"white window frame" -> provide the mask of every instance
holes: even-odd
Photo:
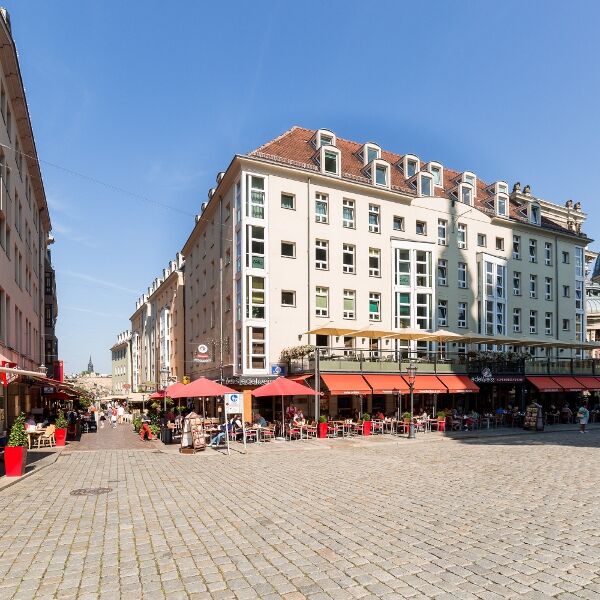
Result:
[[[393,217],[393,221],[392,223],[394,232],[395,231],[404,231],[405,229],[405,218],[401,216],[395,215]],[[397,221],[398,222],[400,226],[396,228],[396,226]]]
[[[356,290],[343,289],[343,318],[352,320],[356,319]],[[352,302],[352,308],[347,310],[346,306],[346,301],[348,300]]]
[[[509,196],[505,194],[496,194],[495,201],[495,212],[497,216],[505,218],[509,216]]]
[[[329,317],[329,288],[321,286],[316,286],[315,291],[315,316],[320,317]],[[318,307],[317,298],[325,298],[325,307]]]
[[[381,154],[382,150],[381,147],[374,143],[369,142],[364,144],[361,152],[363,161],[363,165],[366,166],[375,160],[381,159]],[[375,158],[369,160],[369,150],[374,150],[377,154]]]
[[[322,223],[327,224],[329,221],[329,201],[329,195],[319,192],[315,193],[315,206],[314,204],[315,212],[315,221],[318,223]],[[317,211],[317,207],[318,203],[324,205],[325,209],[325,214],[322,214]]]
[[[457,244],[459,249],[467,249],[468,245],[467,241],[467,237],[468,231],[467,224],[463,223],[457,223]]]
[[[443,246],[448,246],[448,221],[444,219],[438,219],[438,239],[437,244]],[[443,236],[439,235],[442,230],[443,232]]]
[[[401,169],[406,179],[410,179],[415,175],[420,172],[420,160],[416,155],[406,154],[401,160]],[[409,174],[408,169],[409,162],[414,163],[415,167],[415,172]]]
[[[470,186],[472,190],[472,197],[474,200],[477,196],[476,192],[477,188],[477,177],[474,172],[464,171],[461,178],[462,183]],[[462,196],[459,196],[459,200],[460,198],[462,202]]]
[[[381,215],[380,206],[375,204],[370,203],[368,206],[369,211],[368,214],[368,224],[369,232],[374,233],[380,233],[381,227]],[[375,215],[375,223],[371,223],[371,217]]]
[[[466,183],[460,183],[457,189],[457,197],[458,201],[464,204],[469,206],[473,206],[474,202],[474,189],[470,184]]]
[[[343,273],[348,274],[356,274],[356,245],[343,243],[342,250],[342,261]],[[346,256],[350,256],[352,261],[351,264],[346,264],[345,260]]]
[[[530,274],[529,279],[529,297],[533,299],[537,299],[537,275],[535,274]]]
[[[448,327],[448,300],[442,299],[438,299],[437,308],[437,327]],[[444,316],[441,316],[443,312]]]
[[[416,220],[416,224],[415,229],[416,235],[422,235],[426,236],[427,234],[427,223],[426,221]],[[423,227],[421,232],[419,232],[419,225],[422,225]]]
[[[536,334],[537,332],[537,310],[530,309],[529,314],[529,333],[532,334]],[[532,326],[532,318],[534,323]]]
[[[296,307],[296,291],[290,290],[281,290],[281,306],[286,307]],[[291,294],[292,296],[292,302],[291,304],[285,303],[284,302],[283,294]]]
[[[281,208],[285,209],[286,210],[296,210],[296,195],[288,192],[281,192]],[[292,205],[291,207],[285,206],[283,204],[283,197],[286,196],[292,199]]]
[[[333,146],[335,147],[337,143],[336,136],[332,131],[325,129],[319,129],[316,133],[314,139],[314,143],[316,150],[323,146]]]
[[[438,258],[436,269],[436,277],[438,286],[444,286],[444,287],[448,286],[448,259]],[[445,276],[442,277],[440,274],[440,269],[445,269]]]
[[[513,234],[512,251],[512,258],[515,260],[521,260],[522,240],[521,236]]]
[[[286,258],[295,259],[296,257],[296,242],[289,241],[285,240],[281,240],[281,257]],[[292,255],[288,255],[283,253],[283,244],[287,244],[291,245],[293,250],[293,254]]]
[[[378,187],[388,189],[390,188],[390,174],[391,172],[390,165],[387,161],[380,159],[376,159],[369,164],[366,170],[367,175],[370,179],[372,184]],[[377,174],[378,170],[383,170],[385,173],[385,182],[380,184],[377,180]]]
[[[259,175],[255,175],[251,173],[247,173],[246,204],[246,217],[264,221],[267,204],[267,194],[266,177]],[[263,189],[254,186],[254,179],[259,179],[263,181]],[[259,195],[262,194],[262,202],[255,201],[259,198],[252,193],[254,192]],[[261,216],[257,216],[261,213]]]
[[[547,242],[544,242],[544,258],[545,266],[552,266],[552,258],[553,244],[550,242],[545,241]]]
[[[444,182],[444,169],[442,165],[437,162],[433,161],[427,164],[427,168],[428,172],[432,174],[433,181],[434,187],[443,188]],[[436,169],[439,174],[439,182],[436,181],[435,173]]]
[[[315,242],[315,269],[320,270],[329,270],[329,244],[328,240],[316,239]],[[325,250],[325,260],[321,260],[317,258],[317,249]]]
[[[458,262],[457,271],[458,271],[457,284],[458,288],[463,289],[468,289],[468,279],[467,264],[464,262],[460,261]],[[461,279],[461,273],[464,273],[464,279]]]
[[[468,302],[464,301],[459,301],[457,307],[457,327],[462,328],[468,328],[468,320],[469,316],[468,311]],[[464,311],[464,317],[465,318],[461,319],[461,312]]]
[[[477,236],[477,246],[487,248],[487,235],[482,233],[478,233]]]
[[[521,308],[517,307],[516,307],[514,308],[513,309],[513,333],[520,333],[521,331],[522,324],[521,317]]]
[[[503,237],[496,236],[496,243],[495,243],[497,252],[498,251],[504,251],[505,248],[504,239]]]
[[[539,204],[534,202],[528,204],[528,217],[529,223],[537,226],[541,226],[541,208]],[[536,217],[537,214],[537,219]]]
[[[529,262],[532,263],[537,263],[538,261],[538,256],[537,251],[538,249],[537,244],[537,240],[533,238],[530,238],[529,241],[528,250]],[[532,250],[533,248],[533,252],[532,254]]]
[[[369,321],[377,322],[381,322],[381,293],[377,292],[369,292]],[[372,301],[376,303],[378,308],[376,312],[371,312],[371,305]]]
[[[521,289],[522,289],[521,285],[522,281],[521,276],[521,272],[519,271],[513,271],[513,296],[521,296]],[[515,282],[519,282],[517,286],[516,287]]]
[[[355,229],[356,227],[356,215],[355,211],[356,209],[354,200],[346,198],[343,199],[342,214],[342,224],[344,228]],[[351,218],[347,219],[345,215],[346,210],[351,211]]]
[[[369,277],[381,277],[381,250],[377,248],[369,248]],[[377,260],[377,267],[371,265],[371,260],[372,258]]]
[[[545,312],[545,320],[544,324],[545,330],[545,335],[549,336],[553,335],[552,330],[553,313],[551,312]]]
[[[553,282],[552,278],[548,277],[545,277],[545,283],[544,281],[545,288],[544,292],[545,296],[545,300],[550,301],[552,301],[552,292]]]
[[[341,173],[341,153],[339,149],[334,146],[328,145],[324,145],[319,148],[320,162],[321,172],[324,174],[336,177],[340,177]],[[336,167],[335,171],[326,170],[326,154],[328,153],[335,155]]]

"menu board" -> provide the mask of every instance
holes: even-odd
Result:
[[[543,430],[542,407],[535,403],[533,403],[527,406],[524,418],[523,428],[527,430],[536,430],[540,431]]]
[[[182,448],[193,448],[193,451],[204,450],[206,446],[206,440],[202,420],[196,413],[190,413],[184,420],[183,430],[181,444]]]

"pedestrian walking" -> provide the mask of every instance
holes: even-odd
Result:
[[[112,428],[116,428],[117,424],[118,410],[115,408],[112,409],[111,418],[111,424]]]
[[[146,441],[146,439],[153,440],[153,435],[150,429],[151,418],[148,415],[147,410],[144,410],[142,417],[141,416],[142,421],[142,425],[140,429],[140,439]]]
[[[588,404],[587,400],[584,400],[581,406],[578,411],[577,416],[580,426],[580,433],[587,433],[586,428],[589,419],[589,415]]]

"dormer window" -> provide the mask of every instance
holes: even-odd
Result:
[[[333,146],[324,146],[320,148],[320,163],[322,172],[338,176],[340,175],[340,151]]]
[[[531,203],[529,206],[529,223],[536,225],[541,225],[541,212],[539,204]]]
[[[457,194],[459,201],[470,206],[474,205],[473,204],[473,190],[472,186],[468,183],[459,183]]]
[[[439,187],[443,187],[443,169],[442,165],[438,163],[433,162],[428,164],[428,171],[432,174],[434,186]]]
[[[425,173],[421,173],[418,177],[418,186],[417,191],[419,196],[426,197],[433,196],[433,191],[434,179],[432,175]]]
[[[336,137],[334,133],[325,129],[321,129],[316,132],[313,142],[317,150],[323,146],[336,146]]]
[[[494,192],[497,194],[503,194],[508,195],[508,184],[505,182],[501,181],[494,183]]]
[[[497,194],[495,201],[495,211],[497,216],[504,217],[508,217],[508,213],[509,199],[507,195],[503,194]]]
[[[405,155],[401,162],[401,167],[404,174],[405,178],[409,179],[415,175],[420,171],[420,161],[416,156],[412,155]]]
[[[470,184],[472,191],[472,197],[476,197],[476,188],[477,178],[475,174],[471,172],[464,172],[462,176],[462,182]]]
[[[381,158],[381,148],[375,144],[368,143],[363,146],[362,153],[363,160],[365,166],[376,160]]]
[[[365,171],[367,175],[375,185],[388,188],[390,187],[390,168],[389,163],[381,159],[374,159],[367,167]]]

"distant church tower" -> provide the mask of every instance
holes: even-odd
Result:
[[[88,364],[87,372],[89,373],[93,373],[94,371],[94,369],[91,356],[90,354],[90,358]]]

